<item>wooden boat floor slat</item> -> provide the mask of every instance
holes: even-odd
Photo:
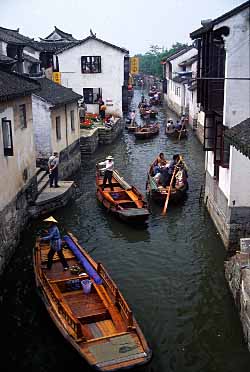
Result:
[[[97,293],[84,294],[82,290],[79,290],[70,292],[63,294],[64,299],[71,309],[72,312],[77,318],[88,317],[92,316],[98,313],[105,312],[106,309],[103,303]]]

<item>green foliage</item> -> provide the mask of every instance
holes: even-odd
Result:
[[[149,49],[149,51],[144,54],[137,54],[136,57],[139,57],[139,65],[140,73],[151,75],[161,78],[162,76],[162,69],[161,60],[165,57],[167,57],[176,52],[180,49],[188,45],[186,44],[175,42],[170,49],[164,49],[164,47],[160,47],[157,45],[151,45]]]

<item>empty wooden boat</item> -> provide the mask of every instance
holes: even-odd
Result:
[[[113,191],[111,190],[109,185],[107,183],[105,188],[103,189],[103,173],[97,166],[96,175],[96,185],[97,189],[96,192],[97,198],[106,209],[113,214],[122,220],[129,223],[138,224],[146,222],[150,214],[147,207],[147,203],[142,195],[135,186],[131,186],[119,175],[117,171],[114,171],[112,179]]]
[[[37,288],[47,310],[54,323],[65,338],[86,361],[95,369],[99,371],[116,371],[144,364],[150,360],[152,354],[143,334],[128,305],[118,288],[105,269],[102,264],[95,262],[91,257],[79,244],[76,238],[70,233],[63,237],[63,247],[64,255],[70,267],[69,271],[64,271],[56,254],[53,259],[53,264],[50,270],[43,268],[47,261],[47,255],[50,247],[48,242],[41,242],[37,239],[33,257],[35,277]]]
[[[158,134],[159,133],[159,129],[160,127],[158,123],[154,124],[148,124],[142,127],[138,127],[138,128],[134,133],[136,139],[144,139],[151,138]]]
[[[169,186],[163,187],[160,176],[157,180],[155,173],[155,167],[157,164],[157,158],[151,165],[147,177],[146,188],[148,197],[160,204],[164,204],[169,190]],[[180,166],[177,171],[175,177],[174,182],[171,188],[170,193],[169,202],[173,203],[177,203],[185,198],[188,187],[187,174],[186,167],[184,162],[180,162]]]

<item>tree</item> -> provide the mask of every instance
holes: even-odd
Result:
[[[160,48],[157,44],[155,45],[150,45],[149,51],[144,54],[140,54],[136,55],[139,59],[139,65],[140,73],[143,73],[149,75],[153,75],[157,77],[162,77],[162,71],[161,60],[165,57],[167,57],[175,53],[182,48],[187,46],[187,44],[184,44],[179,42],[175,42],[171,47],[170,49],[164,49],[164,47]]]

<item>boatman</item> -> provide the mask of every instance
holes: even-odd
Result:
[[[48,234],[44,237],[40,238],[40,241],[50,241],[50,249],[48,253],[47,269],[50,270],[52,266],[53,260],[55,254],[56,252],[62,264],[65,271],[68,270],[69,266],[64,256],[62,249],[61,238],[59,230],[57,225],[58,221],[56,220],[51,216],[43,221],[49,224]]]
[[[104,170],[104,174],[102,187],[103,191],[106,186],[106,183],[108,179],[109,185],[112,191],[114,190],[113,188],[112,181],[112,177],[114,168],[114,164],[113,157],[109,155],[110,156],[107,156],[105,161],[98,164],[100,166],[104,166],[106,167],[101,170]]]

